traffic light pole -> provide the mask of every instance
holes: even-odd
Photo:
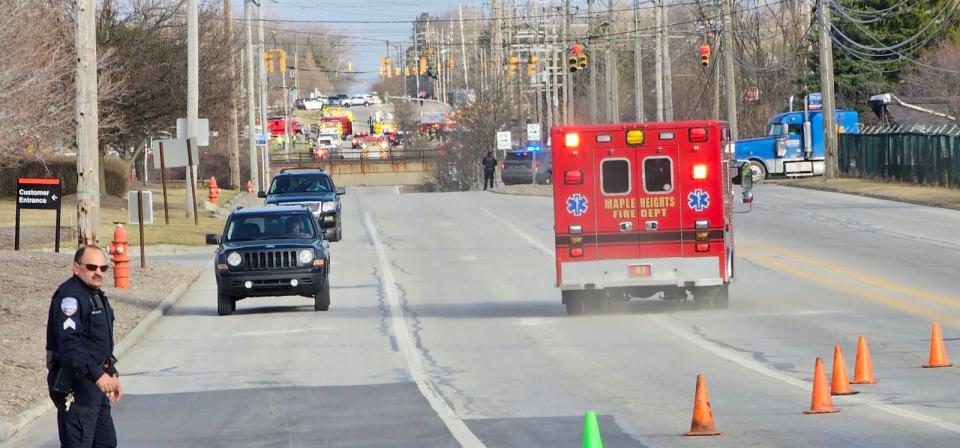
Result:
[[[261,133],[267,138],[267,143],[264,147],[261,157],[262,162],[261,167],[262,173],[260,190],[266,190],[270,182],[269,175],[270,171],[269,166],[269,148],[270,132],[267,125],[266,96],[268,80],[267,81],[266,66],[263,57],[265,53],[263,17],[263,10],[266,6],[262,0],[258,8],[257,19],[259,51],[260,57],[257,58],[259,67],[259,97],[261,128]]]
[[[589,42],[588,49],[592,53],[589,59],[589,97],[590,123],[598,123],[598,86],[596,62],[594,49],[597,47],[594,42]],[[593,6],[594,0],[587,0],[587,6],[588,10],[587,14],[588,20],[588,35],[593,38],[596,30],[593,13],[594,11]]]
[[[199,80],[199,45],[198,0],[188,0],[187,9],[187,107],[186,115],[187,133],[187,138],[196,138],[198,133]],[[195,188],[196,180],[194,176],[197,171],[193,165],[200,160],[191,160],[186,169],[187,180],[186,185],[187,193],[185,197],[185,217],[194,217],[196,194]]]
[[[733,31],[732,6],[733,0],[724,0],[723,4],[724,12],[723,46],[725,74],[727,109],[727,119],[732,140],[736,141],[738,137],[737,96],[734,61],[735,47],[733,36]]]
[[[259,181],[257,157],[257,147],[256,143],[257,139],[254,94],[255,85],[254,78],[254,57],[253,44],[251,0],[245,0],[244,5],[244,14],[246,22],[246,31],[247,43],[245,55],[246,55],[246,72],[248,127],[248,143],[250,171],[249,178],[252,185],[259,189]]]

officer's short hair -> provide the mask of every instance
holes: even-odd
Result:
[[[85,253],[88,249],[93,250],[98,250],[102,252],[106,257],[106,255],[102,248],[97,245],[93,244],[87,245],[81,245],[76,251],[73,260],[75,263],[79,263]]]

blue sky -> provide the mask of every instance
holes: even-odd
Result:
[[[409,43],[409,37],[412,21],[423,11],[434,15],[455,9],[459,2],[451,0],[290,0],[262,0],[267,7],[265,19],[283,19],[329,21],[323,25],[338,34],[345,34],[364,38],[364,40],[349,40],[354,45],[350,47],[354,71],[369,72],[358,75],[358,81],[353,89],[362,90],[376,80],[379,61],[386,53],[386,40],[390,39],[392,48],[395,43]],[[234,0],[235,17],[241,18],[243,14],[243,0]],[[343,23],[343,21],[399,21],[406,21],[402,23]],[[482,4],[481,0],[463,0],[464,5]],[[295,24],[279,23],[280,28],[295,26]],[[379,42],[368,40],[372,38],[384,41]]]

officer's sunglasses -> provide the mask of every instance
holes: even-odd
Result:
[[[105,273],[109,270],[109,265],[84,264],[82,265],[89,271],[94,272],[98,270],[99,269],[101,273]]]

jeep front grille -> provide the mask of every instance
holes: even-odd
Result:
[[[269,270],[295,268],[298,262],[296,250],[263,250],[261,251],[248,251],[243,253],[244,266],[249,270]]]

